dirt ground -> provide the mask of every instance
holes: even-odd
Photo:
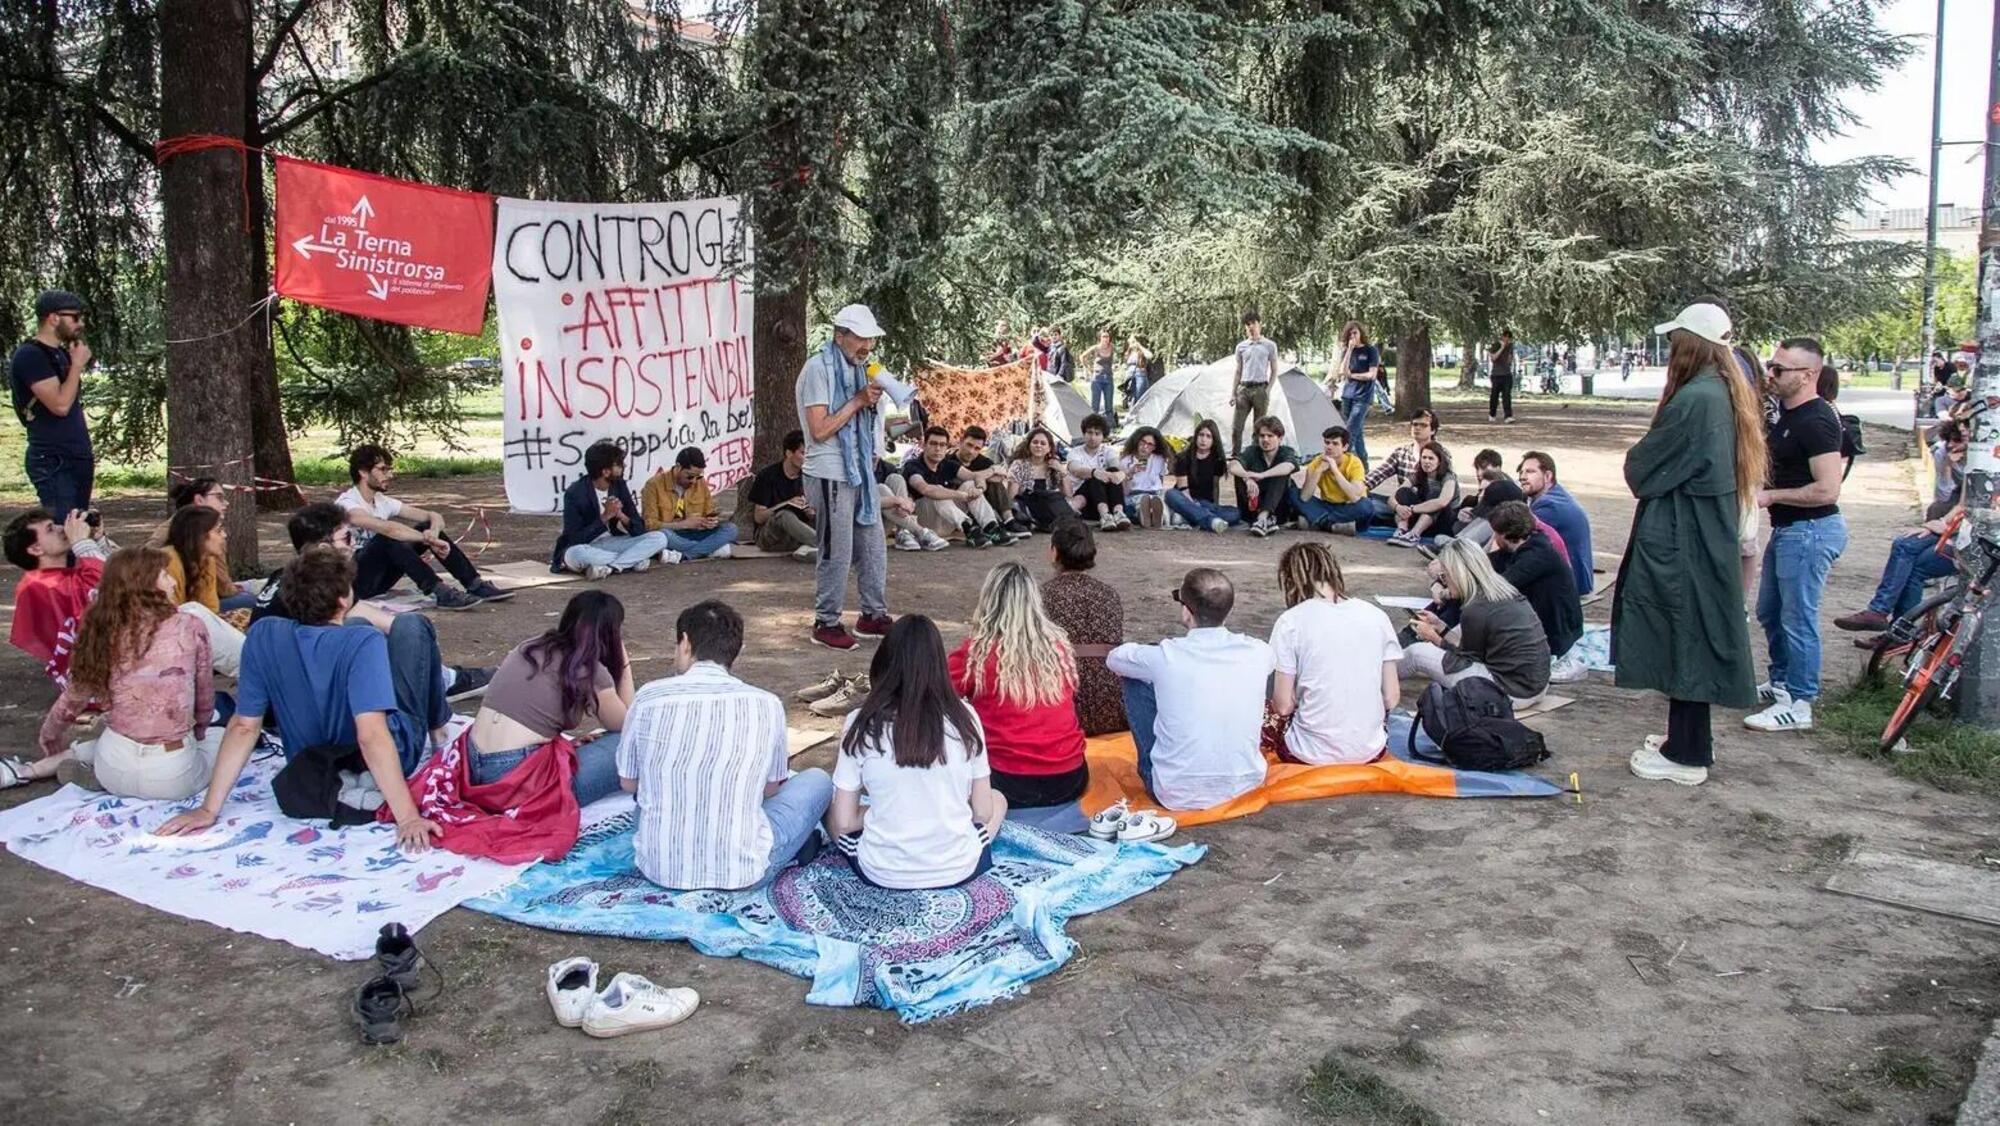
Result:
[[[1931,791],[1815,745],[1814,735],[1752,735],[1721,711],[1712,782],[1695,790],[1632,779],[1624,759],[1664,718],[1660,698],[1617,690],[1603,677],[1561,689],[1580,701],[1542,721],[1559,770],[1581,775],[1583,803],[1366,797],[1276,807],[1252,818],[1184,832],[1210,855],[1154,893],[1070,925],[1082,954],[1023,998],[925,1026],[903,1027],[888,1013],[806,1007],[804,983],[761,965],[700,957],[684,945],[548,934],[459,909],[419,936],[450,977],[449,992],[395,1050],[361,1047],[345,1012],[364,967],[163,915],[12,858],[0,859],[0,927],[12,1034],[0,1040],[0,1103],[40,1126],[114,1119],[144,1122],[850,1122],[1441,1121],[1474,1123],[1947,1122],[2000,1000],[1995,930],[1827,894],[1817,884],[1855,842],[1972,863],[2000,852],[1993,800]],[[751,618],[742,674],[787,695],[834,663],[859,672],[866,658],[808,647],[811,568],[762,560],[690,565],[617,581],[642,677],[668,672],[673,615],[700,597],[726,596]],[[1618,469],[1645,413],[1608,407],[1557,409],[1528,400],[1520,425],[1492,427],[1469,405],[1446,408],[1443,438],[1463,460],[1480,447],[1548,449],[1592,517],[1601,566],[1613,572],[1633,508]],[[1193,563],[1224,566],[1239,582],[1233,627],[1265,636],[1280,607],[1273,564],[1290,539],[1165,533],[1127,534],[1102,544],[1100,575],[1124,591],[1130,637],[1153,640],[1177,626],[1167,588]],[[704,994],[698,1016],[670,1032],[599,1043],[553,1024],[541,989],[544,966],[574,952]],[[1880,431],[1842,497],[1853,540],[1824,602],[1827,619],[1861,605],[1912,502],[1911,465],[1888,460],[1907,438]],[[962,627],[984,568],[1007,556],[1046,570],[1045,539],[1005,550],[891,556],[892,609],[934,614],[949,636]],[[575,586],[528,591],[507,607],[436,616],[448,659],[488,663],[546,624]],[[1421,593],[1415,557],[1372,541],[1333,539],[1352,586],[1366,593]],[[25,749],[52,694],[35,667],[9,649],[0,660],[1,735]],[[486,559],[542,558],[553,529],[544,519],[497,519]],[[499,502],[498,481],[407,482],[412,500]],[[1828,674],[1851,676],[1857,653],[1829,629]],[[108,504],[110,524],[136,530],[157,505]],[[280,524],[265,521],[266,558],[279,558]],[[0,795],[7,806],[49,792],[46,784]]]

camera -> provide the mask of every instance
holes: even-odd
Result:
[[[87,525],[94,529],[101,527],[102,517],[100,512],[95,509],[90,509],[85,512],[84,518]]]

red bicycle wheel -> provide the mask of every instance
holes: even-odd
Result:
[[[1933,701],[1943,686],[1942,673],[1953,650],[1954,632],[1934,635],[1929,652],[1921,657],[1921,663],[1908,673],[1905,692],[1884,730],[1879,746],[1885,752],[1893,749],[1902,738],[1910,725]]]

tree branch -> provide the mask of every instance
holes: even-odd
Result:
[[[360,92],[381,83],[397,73],[399,64],[392,63],[382,70],[334,89],[318,100],[288,117],[261,127],[257,145],[261,147],[275,143],[295,129]]]
[[[254,89],[267,76],[274,66],[283,44],[296,25],[318,0],[299,0],[292,8],[281,17],[262,55],[250,73],[250,86]]]
[[[46,87],[91,113],[111,133],[131,151],[146,160],[148,164],[156,164],[153,144],[145,140],[133,129],[117,117],[108,106],[83,90],[52,73],[40,74],[12,72],[0,74],[0,80],[26,83]]]

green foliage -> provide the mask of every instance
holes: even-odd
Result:
[[[1837,355],[1854,362],[1870,358],[1896,359],[1922,356],[1923,285],[1920,273],[1899,279],[1891,304],[1877,311],[1850,317],[1826,328],[1821,341]],[[1937,261],[1937,300],[1935,338],[1938,349],[1949,352],[1956,343],[1974,336],[1977,261],[1939,249]]]
[[[1830,695],[1825,706],[1817,710],[1815,718],[1820,729],[1832,734],[1840,748],[1856,755],[1885,761],[1897,775],[1953,792],[2000,793],[2000,734],[1928,714],[1920,716],[1905,736],[1910,754],[1886,754],[1879,749],[1879,738],[1903,691],[1900,680],[1876,684],[1859,683]]]

